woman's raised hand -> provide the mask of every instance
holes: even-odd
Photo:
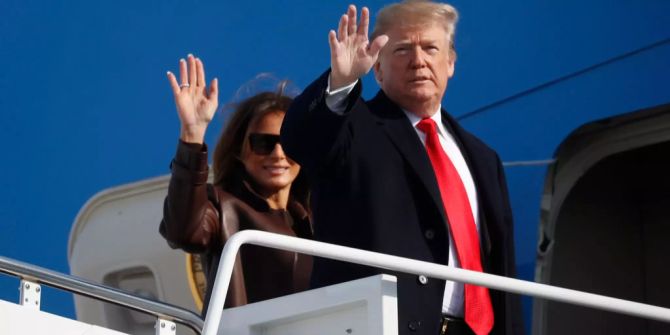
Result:
[[[330,88],[333,90],[347,85],[352,83],[369,72],[376,61],[380,51],[388,41],[388,36],[384,35],[380,35],[371,42],[368,40],[369,10],[363,6],[359,24],[356,23],[356,6],[350,5],[346,14],[341,17],[339,22],[337,35],[332,29],[329,33],[329,42],[331,54],[331,67]]]
[[[168,71],[167,76],[174,94],[175,102],[181,124],[180,139],[185,142],[192,143],[204,143],[204,136],[208,125],[216,111],[218,104],[218,79],[212,79],[209,89],[207,89],[204,65],[200,59],[189,54],[186,60],[181,59],[179,63],[180,80],[178,84],[177,79],[173,73]]]

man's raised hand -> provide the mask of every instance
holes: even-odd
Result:
[[[388,37],[384,35],[377,36],[371,43],[368,39],[369,15],[369,10],[365,7],[362,8],[360,20],[360,25],[356,21],[357,15],[355,5],[350,5],[346,14],[341,17],[339,22],[337,35],[332,29],[329,33],[329,42],[331,54],[331,66],[330,89],[334,90],[352,83],[363,76],[368,73],[376,61],[380,51],[388,41]]]

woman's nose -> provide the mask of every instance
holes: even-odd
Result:
[[[270,154],[270,156],[278,158],[285,158],[286,156],[280,143],[276,143],[275,146]]]

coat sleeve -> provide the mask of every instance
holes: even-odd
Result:
[[[500,191],[502,195],[504,228],[507,230],[505,235],[507,239],[505,245],[509,246],[505,251],[505,257],[506,261],[505,268],[505,275],[509,277],[516,277],[516,262],[514,245],[514,228],[512,212],[504,168],[498,155],[496,153],[496,159],[498,175],[498,180]]]
[[[504,215],[505,226],[508,231],[506,235],[508,240],[505,244],[509,247],[504,251],[506,260],[505,269],[505,275],[509,277],[516,278],[517,275],[516,266],[513,218],[504,168],[499,157],[496,155],[497,162],[498,178],[499,183],[503,197]],[[516,335],[521,335],[525,334],[525,330],[522,317],[523,316],[520,296],[506,292],[505,307],[507,320],[505,320],[507,326],[505,330],[505,334]]]
[[[172,172],[167,195],[164,202],[164,215],[159,230],[161,234],[172,248],[180,248],[187,252],[196,253],[201,253],[217,244],[221,244],[220,217],[217,208],[218,200],[212,186],[207,184],[208,171],[206,146],[190,144],[180,141],[178,146],[177,153],[171,164]]]
[[[346,146],[347,140],[347,120],[351,111],[365,104],[360,97],[362,85],[359,81],[347,99],[347,105],[344,113],[340,115],[333,112],[326,105],[326,91],[330,71],[327,71],[312,83],[298,96],[294,100],[286,114],[281,130],[281,144],[287,155],[297,162],[311,175],[318,172],[323,166],[329,166],[331,162],[341,161],[343,150]]]

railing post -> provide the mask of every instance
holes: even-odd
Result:
[[[155,325],[155,335],[175,335],[176,333],[176,324],[173,322],[164,319],[158,318]]]
[[[41,298],[41,286],[35,282],[30,281],[23,278],[20,282],[19,292],[20,290],[20,300],[19,304],[26,307],[31,309],[40,310]]]

